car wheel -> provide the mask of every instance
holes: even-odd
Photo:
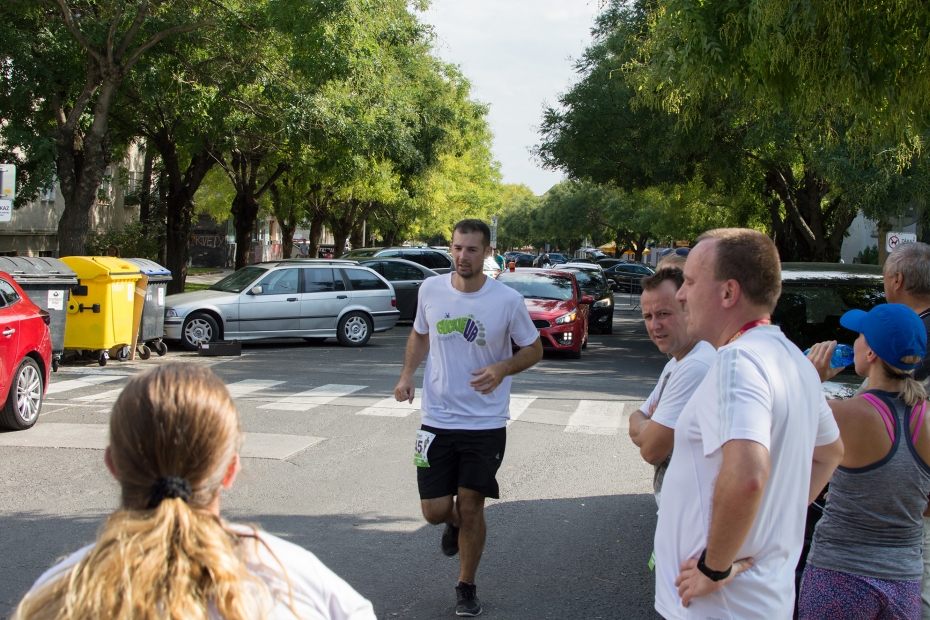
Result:
[[[219,328],[214,318],[207,314],[198,312],[190,314],[185,320],[182,328],[181,341],[182,347],[190,351],[196,351],[201,343],[209,343],[219,339]]]
[[[12,430],[24,430],[32,427],[37,421],[41,407],[44,392],[42,374],[37,363],[27,356],[22,362],[14,374],[7,400],[0,412],[0,426]]]
[[[306,342],[314,344],[318,344],[323,342],[327,339],[324,337],[303,337],[303,338]]]
[[[360,347],[365,345],[370,338],[372,331],[371,320],[364,314],[360,312],[352,312],[343,316],[338,323],[337,333],[337,337],[341,345],[351,347]]]
[[[567,357],[570,359],[580,359],[582,354],[582,348],[581,346],[576,350],[571,350],[567,352]]]

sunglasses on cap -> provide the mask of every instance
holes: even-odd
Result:
[[[661,259],[674,253],[679,256],[686,257],[690,254],[690,248],[686,247],[678,247],[676,248],[668,248],[664,250],[659,254],[659,258]]]

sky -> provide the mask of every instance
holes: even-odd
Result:
[[[540,141],[537,128],[541,121],[544,103],[556,105],[558,95],[568,90],[577,77],[572,68],[572,59],[580,57],[590,41],[590,30],[598,10],[598,0],[433,0],[430,8],[421,16],[422,20],[433,25],[436,33],[436,52],[444,61],[459,65],[472,85],[473,98],[490,105],[489,122],[494,135],[493,153],[500,163],[504,183],[527,184],[537,195],[542,194],[562,179],[562,173],[542,169],[532,161],[530,149]]]

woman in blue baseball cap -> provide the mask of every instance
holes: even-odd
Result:
[[[802,620],[894,618],[921,620],[921,599],[923,520],[930,492],[930,423],[924,424],[927,394],[924,386],[912,377],[927,349],[927,334],[920,317],[904,304],[882,304],[867,312],[852,309],[841,317],[841,325],[860,334],[854,345],[856,373],[867,378],[870,389],[859,397],[843,401],[830,401],[845,448],[843,460],[831,479],[824,514],[817,525],[803,577],[799,600],[799,616]],[[815,344],[808,357],[820,369],[832,354],[836,342]]]

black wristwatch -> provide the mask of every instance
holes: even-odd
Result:
[[[705,549],[700,556],[697,567],[706,577],[715,582],[721,581],[729,577],[732,571],[732,565],[725,571],[715,571],[710,569],[705,565],[706,549]]]

